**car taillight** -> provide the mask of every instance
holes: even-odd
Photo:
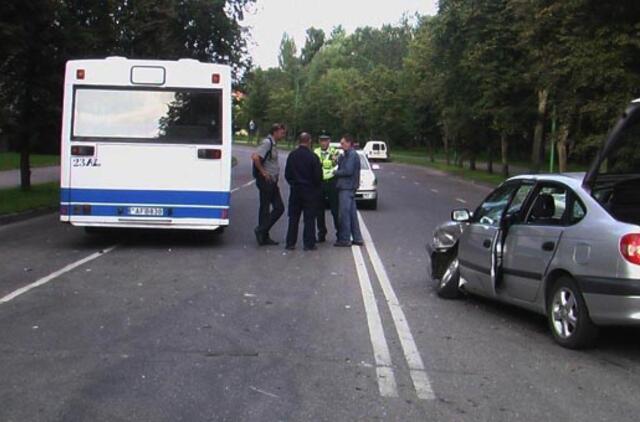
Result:
[[[623,236],[620,241],[620,250],[624,258],[628,261],[634,264],[640,265],[640,233],[631,233]]]

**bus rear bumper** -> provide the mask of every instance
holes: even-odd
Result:
[[[229,225],[229,219],[213,219],[185,218],[175,219],[159,217],[158,218],[146,217],[142,218],[130,217],[116,217],[96,219],[89,217],[61,215],[60,221],[70,223],[75,226],[82,227],[127,228],[152,229],[174,229],[197,230],[216,230]]]

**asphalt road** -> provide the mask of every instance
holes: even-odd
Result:
[[[638,420],[640,385],[640,337],[637,330],[606,330],[596,349],[578,353],[553,344],[543,318],[517,309],[474,298],[452,301],[439,300],[426,280],[425,245],[435,225],[448,218],[452,207],[474,207],[490,190],[428,169],[383,162],[379,171],[379,209],[361,211],[361,218],[370,236],[365,247],[335,248],[326,242],[313,252],[256,246],[252,231],[257,217],[257,189],[250,182],[249,150],[238,146],[234,153],[240,164],[234,168],[231,225],[224,234],[212,238],[183,232],[119,232],[89,237],[83,230],[58,223],[54,214],[0,227],[0,421],[349,421],[353,420],[428,421],[515,421],[519,420],[632,421]],[[275,239],[284,239],[286,220],[284,216],[271,233]],[[37,281],[44,283],[27,291],[19,290]],[[289,190],[282,188],[285,201]]]

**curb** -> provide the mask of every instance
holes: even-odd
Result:
[[[58,209],[58,207],[47,207],[45,208],[39,208],[11,214],[0,215],[0,226],[6,225],[22,221],[52,213],[56,212]]]

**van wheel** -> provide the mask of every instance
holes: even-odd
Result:
[[[437,282],[436,291],[439,297],[447,299],[454,299],[460,297],[461,293],[459,289],[459,281],[460,277],[459,268],[459,264],[457,256],[452,256],[444,272],[439,280],[433,280]]]
[[[593,346],[596,340],[598,333],[598,327],[591,321],[585,301],[577,285],[573,279],[567,276],[561,276],[553,286],[549,293],[547,311],[547,316],[549,324],[554,340],[559,344],[564,347],[572,349],[581,349]]]
[[[369,208],[372,210],[377,210],[378,203],[378,199],[377,198],[375,199],[370,201],[369,204]]]

